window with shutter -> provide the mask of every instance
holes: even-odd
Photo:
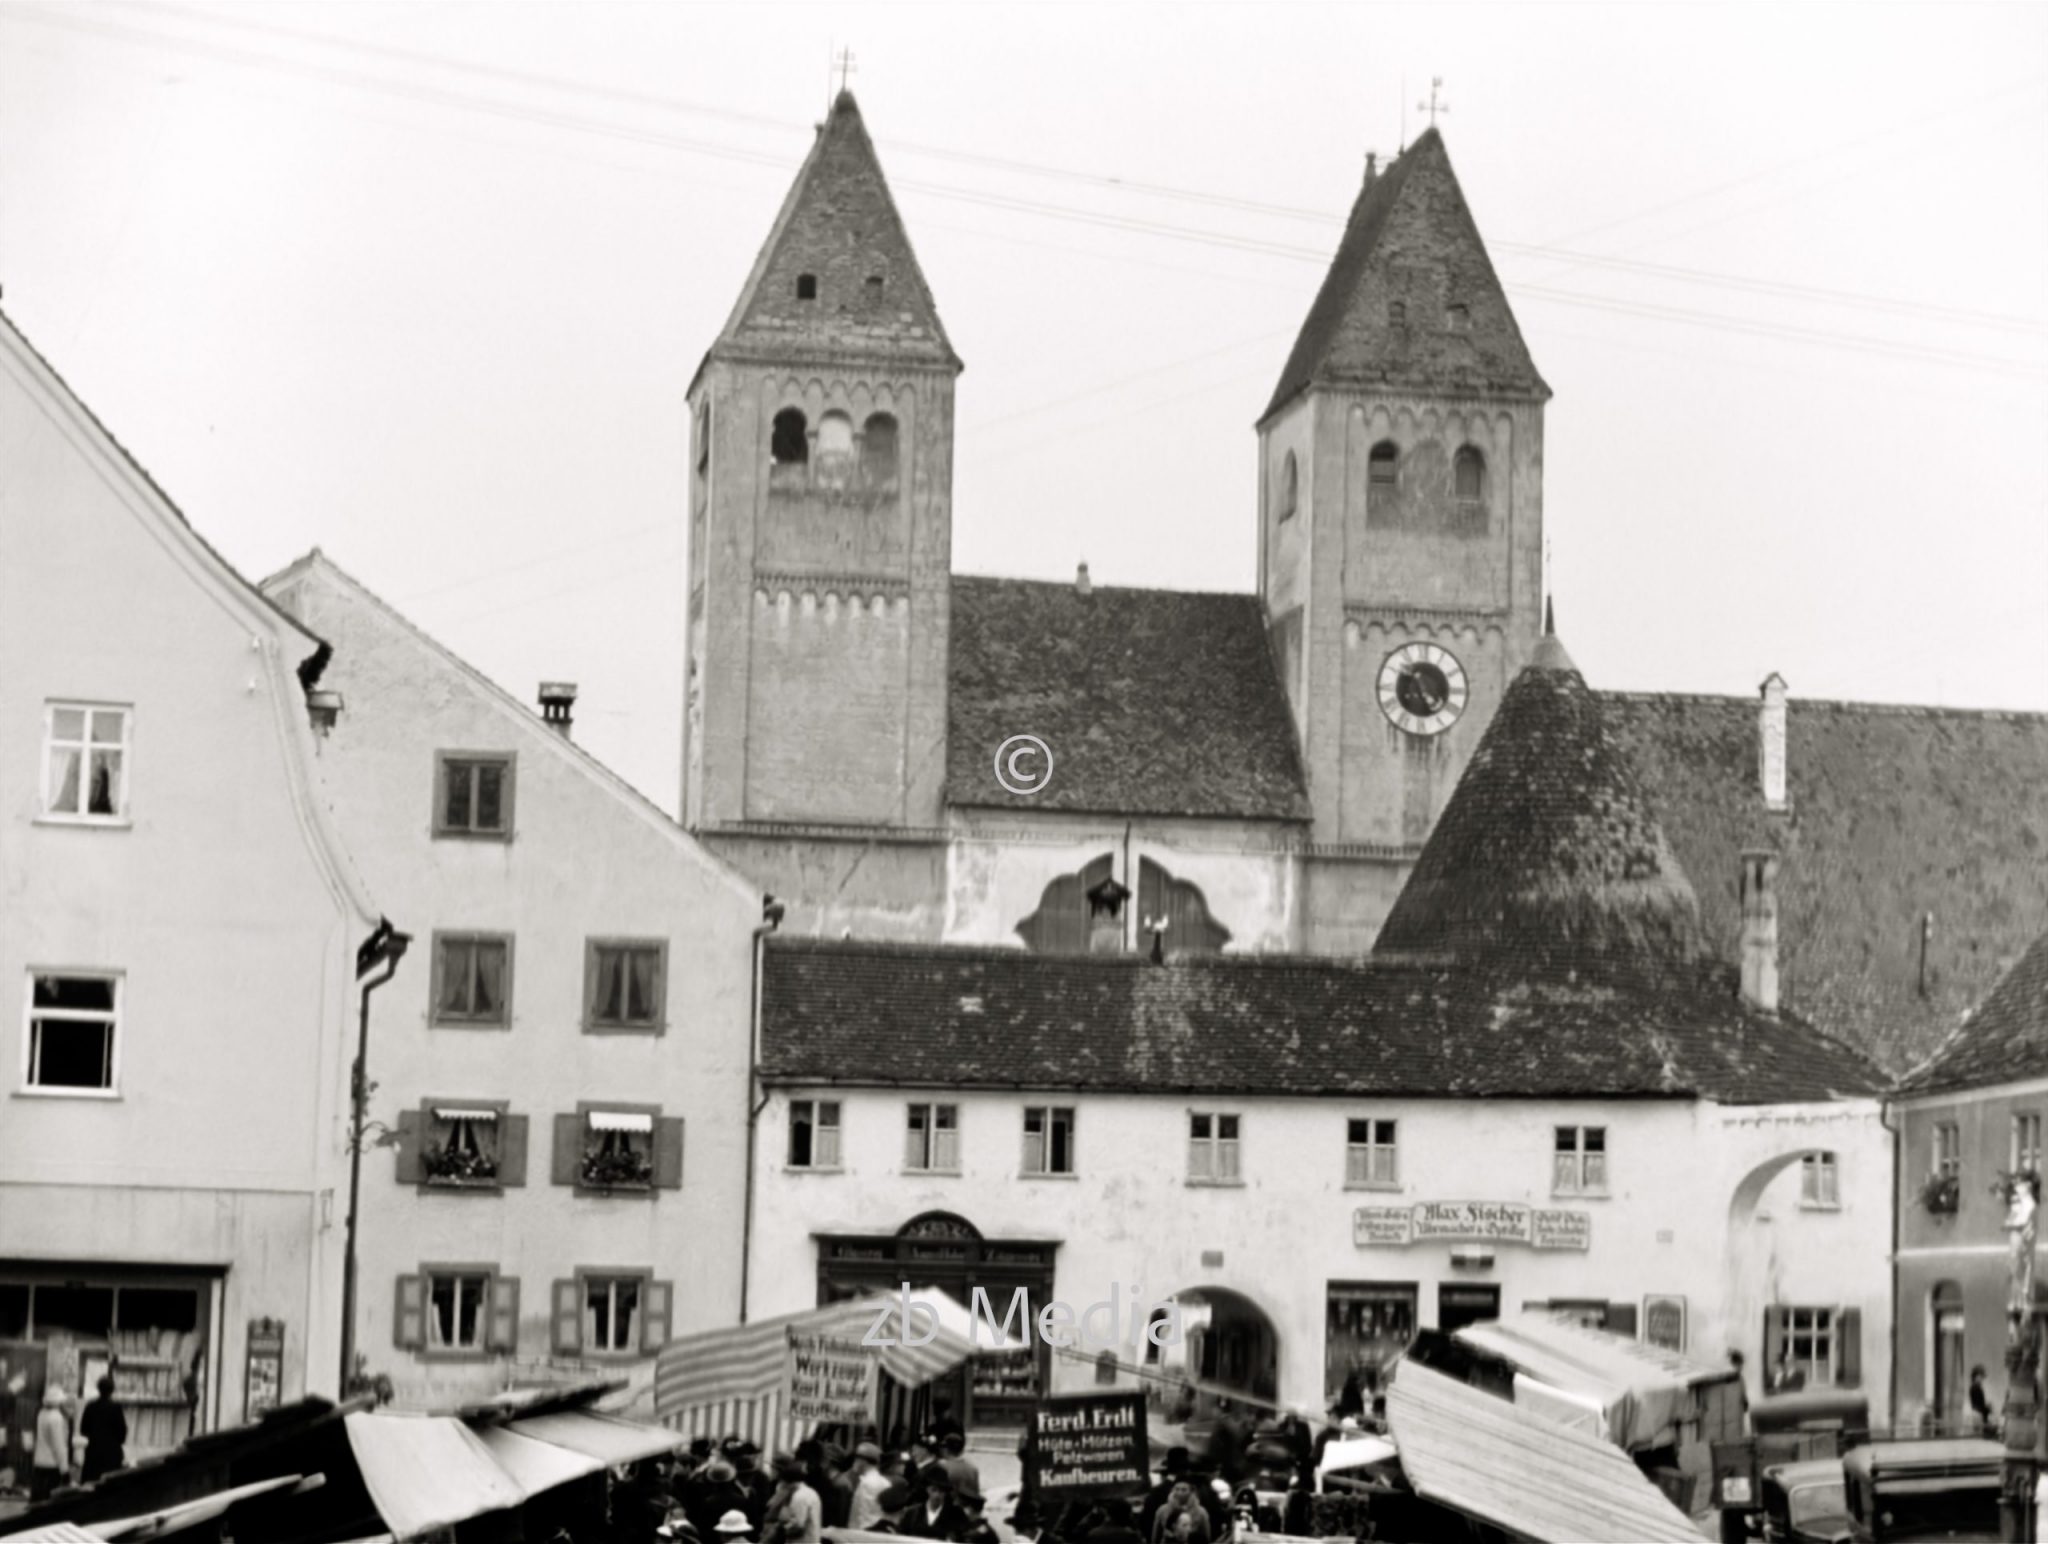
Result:
[[[582,1349],[582,1294],[579,1282],[575,1278],[556,1279],[552,1286],[551,1309],[551,1347],[554,1354],[562,1356],[579,1355]]]
[[[574,1185],[579,1183],[582,1158],[584,1119],[579,1113],[556,1114],[553,1120],[553,1142],[551,1168],[551,1183],[558,1185]]]
[[[680,1189],[683,1183],[684,1121],[680,1116],[656,1119],[654,1153],[655,1169],[654,1184],[657,1189]]]
[[[642,1351],[652,1354],[673,1338],[673,1283],[666,1281],[647,1281],[644,1287],[643,1332]]]
[[[490,1285],[490,1316],[489,1349],[500,1352],[515,1353],[518,1347],[520,1281],[516,1277],[494,1276]]]
[[[395,1151],[397,1182],[414,1186],[423,1183],[424,1175],[420,1150],[421,1111],[415,1109],[400,1111],[397,1120]]]
[[[1835,1384],[1839,1387],[1855,1388],[1860,1386],[1861,1370],[1861,1322],[1860,1309],[1853,1307],[1843,1307],[1836,1316],[1835,1341],[1836,1363]]]
[[[499,1124],[499,1166],[498,1181],[501,1186],[514,1187],[525,1186],[527,1179],[529,1116],[508,1114],[501,1117]]]
[[[410,1274],[397,1277],[394,1316],[394,1342],[399,1348],[416,1350],[424,1347],[426,1336],[426,1278],[419,1274]]]

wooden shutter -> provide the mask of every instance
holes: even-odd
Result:
[[[578,1355],[582,1348],[582,1295],[579,1282],[571,1277],[554,1280],[552,1291],[551,1334],[552,1349],[556,1355]]]
[[[394,1315],[394,1344],[401,1349],[418,1349],[424,1346],[426,1336],[427,1282],[423,1274],[401,1275],[397,1278]]]
[[[673,1291],[672,1283],[665,1281],[647,1281],[644,1285],[642,1321],[642,1351],[648,1353],[656,1352],[672,1338],[672,1313]]]
[[[518,1343],[520,1283],[519,1278],[493,1275],[490,1282],[488,1347],[494,1351],[517,1352]]]
[[[553,1121],[554,1131],[551,1181],[558,1185],[573,1185],[578,1182],[582,1156],[584,1120],[580,1114],[556,1114]]]
[[[1763,1366],[1760,1371],[1762,1386],[1769,1389],[1784,1352],[1784,1336],[1779,1312],[1776,1306],[1767,1306],[1764,1310],[1763,1355]]]
[[[1634,1338],[1637,1334],[1637,1305],[1632,1302],[1611,1302],[1607,1305],[1604,1320],[1604,1328],[1610,1332]]]
[[[654,1185],[659,1188],[681,1188],[683,1181],[683,1161],[684,1121],[679,1117],[657,1119],[653,1135]]]
[[[1861,1316],[1859,1308],[1846,1307],[1839,1310],[1836,1319],[1836,1353],[1837,1363],[1836,1386],[1846,1388],[1860,1388],[1861,1372]]]
[[[508,1115],[500,1116],[499,1127],[498,1180],[501,1186],[522,1186],[526,1185],[529,1141],[529,1118],[524,1115]]]
[[[421,1140],[422,1112],[418,1109],[399,1111],[397,1122],[395,1150],[396,1156],[396,1180],[402,1184],[419,1184],[424,1182],[424,1173],[421,1160]]]

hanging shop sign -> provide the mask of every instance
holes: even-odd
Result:
[[[807,1423],[864,1423],[874,1418],[877,1358],[874,1352],[864,1347],[858,1339],[790,1331],[787,1337],[785,1372],[785,1414],[793,1421]]]
[[[1145,1397],[1141,1392],[1126,1391],[1043,1399],[1031,1409],[1024,1463],[1025,1493],[1035,1493],[1042,1508],[1049,1500],[1084,1500],[1142,1495],[1150,1482],[1150,1454]]]
[[[1405,1207],[1360,1207],[1354,1211],[1354,1244],[1360,1247],[1404,1247],[1418,1243],[1449,1242],[1519,1243],[1540,1250],[1587,1250],[1590,1246],[1590,1213],[1578,1211],[1533,1208],[1520,1203],[1464,1202],[1424,1202]]]
[[[245,1420],[253,1422],[263,1415],[280,1407],[282,1400],[282,1376],[285,1341],[285,1325],[281,1319],[263,1317],[249,1321],[245,1367]]]

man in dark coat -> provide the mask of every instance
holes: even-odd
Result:
[[[101,1477],[123,1467],[125,1445],[128,1429],[124,1414],[115,1399],[116,1380],[111,1374],[101,1375],[97,1383],[99,1397],[86,1406],[80,1417],[80,1432],[87,1444],[81,1475],[82,1483],[92,1484]]]
[[[904,1532],[920,1537],[943,1540],[957,1540],[969,1526],[966,1514],[953,1500],[951,1481],[945,1470],[934,1464],[924,1474],[925,1489],[922,1502],[911,1509],[902,1526]]]

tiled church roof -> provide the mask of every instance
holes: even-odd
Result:
[[[1919,708],[1793,699],[1788,706],[1786,813],[1766,814],[1759,784],[1759,699],[1605,692],[1602,697],[1697,895],[1709,949],[1719,959],[1733,959],[1740,926],[1737,886],[1740,849],[1761,846],[1779,850],[1781,1001],[1823,1029],[1858,1045],[1896,1073],[1924,1058],[2048,926],[2048,715]],[[1922,917],[1933,914],[1924,989],[1920,967]]]
[[[842,90],[796,178],[712,354],[802,360],[873,356],[958,370],[961,364],[952,350],[853,96]],[[816,285],[811,299],[799,295],[799,278],[809,275]]]
[[[1902,1080],[1901,1091],[1918,1094],[1998,1084],[2048,1076],[2048,933],[2042,934],[1981,1006],[1948,1036],[1933,1057]]]
[[[1511,683],[1378,936],[1375,953],[1440,953],[1467,965],[1552,959],[1568,968],[1650,975],[1691,970],[1703,954],[1696,897],[1658,822],[1653,803],[1604,710],[1554,636],[1546,636],[1532,661]]]
[[[1547,397],[1551,394],[1533,364],[1449,161],[1440,133],[1433,127],[1361,189],[1327,276],[1304,322],[1264,415],[1269,418],[1309,385],[1385,385],[1401,388]],[[1449,307],[1465,307],[1465,326],[1450,326]],[[1395,324],[1390,308],[1402,305],[1406,323]]]
[[[1041,956],[1014,950],[773,937],[769,939],[763,974],[763,1072],[775,1082],[1237,1095],[1515,1097],[1706,1097],[1729,1103],[1763,1103],[1870,1094],[1880,1082],[1863,1058],[1793,1018],[1752,1014],[1735,999],[1732,972],[1704,971],[1692,983],[1652,987],[1513,978],[1467,969],[1250,955],[1183,956],[1155,966],[1136,956]]]
[[[1099,587],[1082,594],[1074,584],[954,576],[951,591],[947,800],[952,804],[1108,813],[1306,820],[1310,812],[1292,719],[1277,679],[1259,603],[1254,596]],[[997,746],[1017,734],[1036,735],[1052,749],[1055,769],[1049,786],[1036,796],[1012,796],[994,780]]]

